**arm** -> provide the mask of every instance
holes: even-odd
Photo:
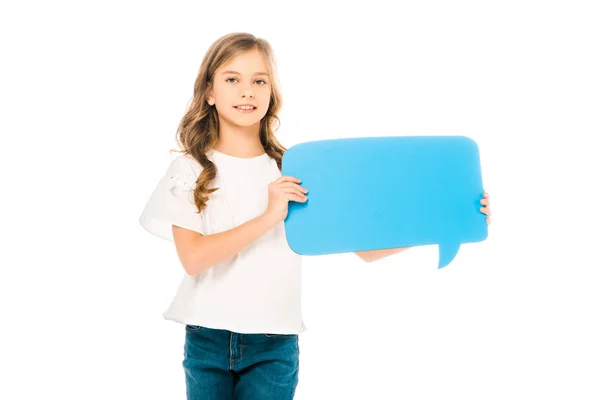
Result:
[[[355,254],[361,258],[366,262],[372,262],[380,259],[406,250],[410,248],[409,246],[404,248],[399,248],[365,251],[355,252]],[[491,217],[489,196],[486,191],[483,195],[483,199],[479,202],[484,206],[479,210],[484,214],[486,214],[486,220],[487,224],[490,224],[490,217]]]
[[[405,247],[401,248],[386,249],[366,251],[354,252],[361,258],[366,262],[371,262],[376,261],[380,259],[406,250],[411,247]]]
[[[236,227],[226,231],[209,235],[204,235],[172,224],[173,236],[179,258],[187,274],[194,276],[199,274],[218,263],[234,256],[254,241],[261,237],[276,224],[275,220],[268,214],[263,214]]]
[[[267,209],[260,215],[232,229],[215,234],[205,235],[173,225],[173,236],[181,263],[188,274],[194,276],[217,264],[234,256],[263,235],[286,217],[288,212],[288,205],[289,201],[305,202],[307,199],[305,195],[306,189],[299,187],[300,180],[290,176],[282,176],[268,185],[268,202]]]
[[[406,247],[402,248],[387,249],[367,251],[355,252],[355,254],[362,258],[366,262],[372,262],[391,255],[404,251],[411,247]],[[489,196],[486,191],[483,195],[483,199],[479,201],[484,207],[480,208],[480,211],[486,215],[486,222],[490,225],[490,217],[491,217]]]

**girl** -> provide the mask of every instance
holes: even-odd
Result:
[[[297,177],[281,176],[281,161],[285,149],[274,136],[279,120],[277,116],[282,104],[272,49],[266,41],[244,33],[232,33],[219,38],[209,49],[203,60],[195,83],[193,99],[178,128],[178,140],[183,154],[173,160],[152,194],[139,220],[142,226],[152,234],[173,241],[185,274],[173,301],[163,317],[185,325],[184,365],[187,399],[293,399],[298,381],[299,363],[298,335],[306,329],[301,315],[301,257],[292,251],[287,244],[283,222],[287,215],[289,201],[306,202],[308,193]],[[373,261],[405,249],[357,252],[366,261]],[[487,198],[481,203],[487,207]]]

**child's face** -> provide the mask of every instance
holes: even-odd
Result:
[[[250,126],[260,122],[268,110],[271,92],[271,83],[263,56],[258,50],[253,50],[240,55],[217,70],[213,79],[213,87],[207,98],[209,104],[216,106],[219,118],[225,120],[232,124],[240,126]],[[249,112],[234,107],[242,104],[251,104],[257,108]],[[235,71],[236,73],[227,71]]]

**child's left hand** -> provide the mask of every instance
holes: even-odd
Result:
[[[483,195],[483,199],[479,202],[485,207],[481,207],[480,210],[482,213],[486,214],[486,221],[489,226],[490,222],[491,215],[490,206],[489,196],[487,192],[486,191]]]

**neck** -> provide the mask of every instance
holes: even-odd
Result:
[[[264,149],[260,141],[259,133],[260,131],[260,122],[250,126],[244,127],[236,126],[232,126],[226,122],[221,120],[220,123],[219,138],[214,148],[220,152],[237,157],[248,158],[259,156],[265,153]]]

